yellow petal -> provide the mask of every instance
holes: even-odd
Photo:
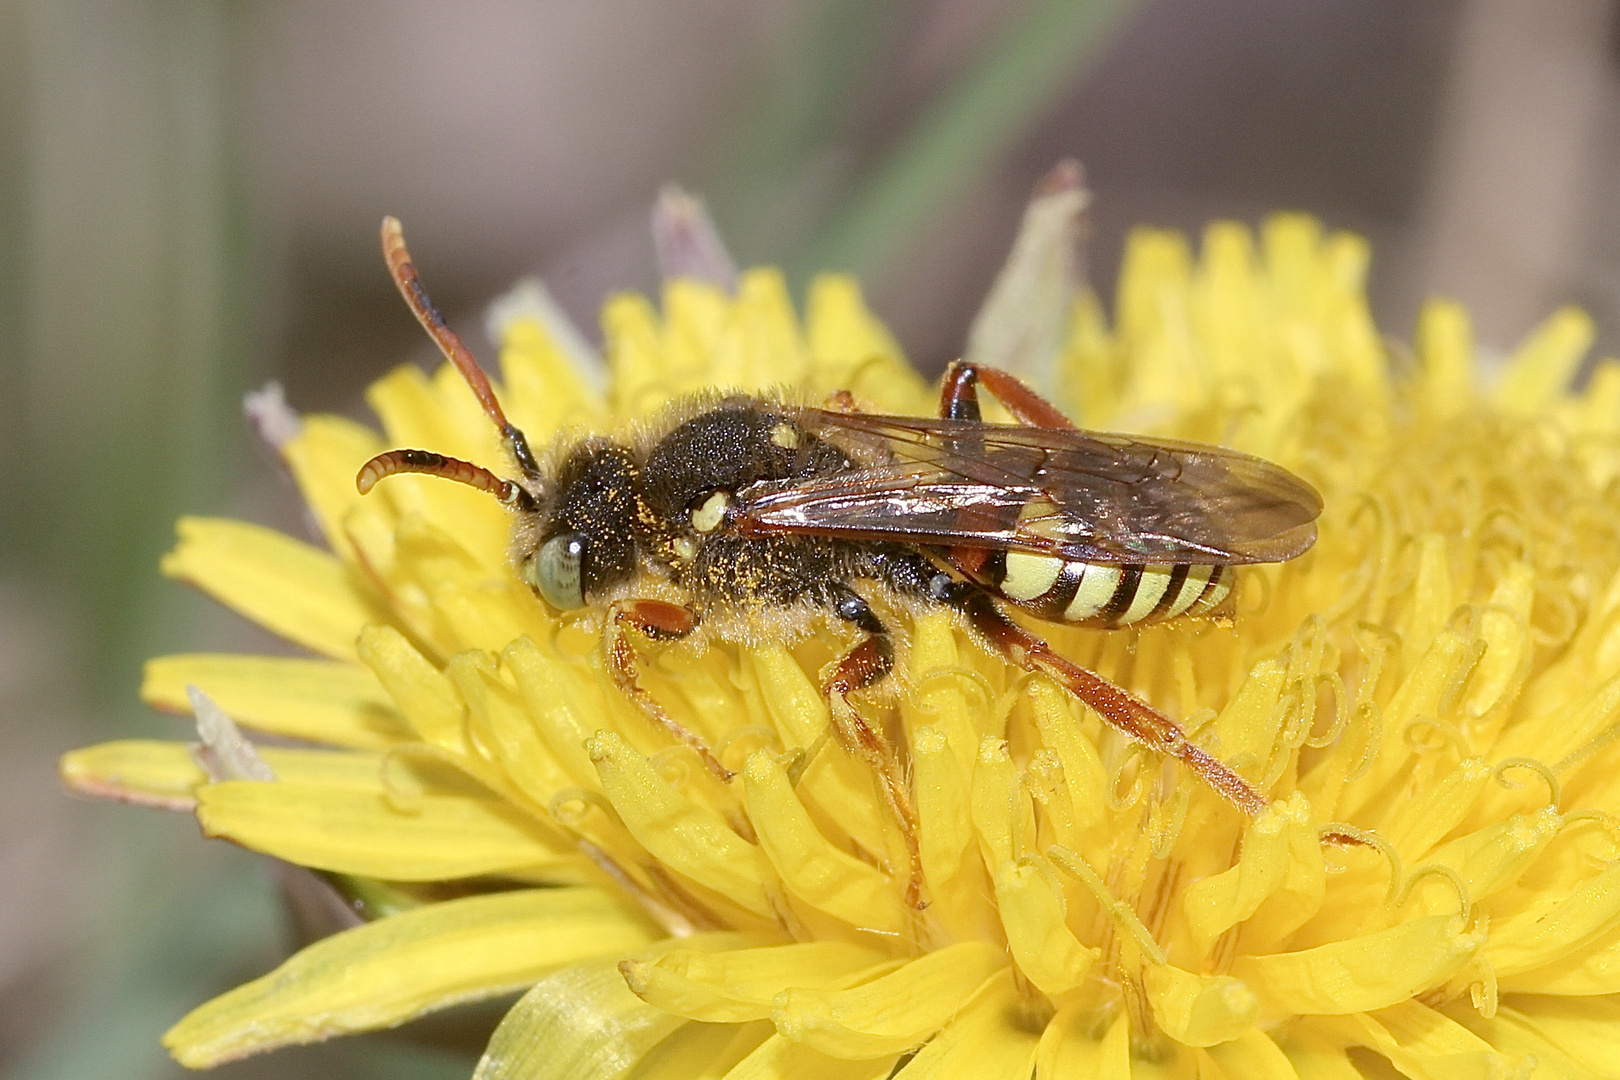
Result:
[[[768,859],[759,848],[743,839],[714,811],[689,799],[661,777],[651,764],[616,733],[604,731],[593,736],[587,746],[604,791],[633,836],[665,865],[754,914],[776,921],[768,891],[780,887]]]
[[[208,783],[208,776],[194,760],[191,743],[142,740],[126,740],[101,744],[64,755],[60,765],[61,776],[70,789],[88,795],[177,810],[192,810],[196,804],[196,789]],[[255,748],[277,779],[364,791],[377,789],[383,761],[378,755],[269,746]]]
[[[959,937],[980,937],[992,933],[998,917],[990,901],[991,887],[983,860],[979,857],[967,782],[959,766],[959,758],[944,733],[929,725],[914,731],[912,752],[913,786],[918,820],[920,857],[931,903],[930,913]]]
[[[1410,1001],[1371,1014],[1344,1017],[1336,1022],[1338,1030],[1351,1039],[1384,1055],[1404,1074],[1417,1080],[1457,1080],[1486,1076],[1527,1080],[1535,1063],[1498,1053],[1492,1046],[1442,1014],[1418,1002]]]
[[[523,996],[497,1027],[475,1072],[473,1080],[616,1080],[686,1021],[643,1002],[628,990],[613,960],[582,962],[540,980]]]
[[[428,601],[425,612],[434,623],[433,641],[449,641],[453,652],[473,647],[496,651],[521,634],[538,628],[539,602],[516,579],[507,564],[505,538],[496,551],[479,554],[460,526],[441,527],[422,515],[403,516],[395,531],[395,567],[392,583],[396,596],[414,592]],[[409,477],[418,480],[430,480],[447,487],[461,487],[428,477]]]
[[[263,527],[228,520],[184,517],[176,524],[181,543],[161,561],[166,576],[190,583],[246,617],[289,640],[334,658],[353,660],[356,639],[364,624],[386,621],[386,613],[337,557]]]
[[[1620,993],[1620,927],[1613,927],[1561,959],[1508,978],[1504,989],[1509,992],[1582,997]]]
[[[1367,814],[1375,819],[1398,805],[1394,784],[1413,755],[1413,749],[1401,735],[1410,722],[1441,715],[1441,705],[1463,668],[1472,662],[1472,639],[1468,635],[1450,630],[1442,630],[1411,668],[1384,711],[1382,721],[1386,734],[1370,767],[1358,778],[1347,783],[1336,813]]]
[[[644,296],[631,294],[611,296],[603,306],[600,317],[604,340],[604,354],[610,371],[611,405],[620,417],[640,416],[654,410],[682,389],[670,382],[662,342],[658,316]]]
[[[1206,1062],[1212,1067],[1208,1069],[1200,1068],[1200,1077],[1207,1077],[1211,1080],[1299,1080],[1290,1060],[1267,1034],[1252,1027],[1236,1039],[1198,1051],[1201,1064]]]
[[[1614,677],[1581,693],[1575,700],[1563,700],[1555,707],[1557,715],[1537,716],[1510,729],[1492,752],[1497,758],[1526,757],[1552,764],[1557,762],[1606,730],[1620,713],[1620,677]],[[1494,801],[1498,805],[1512,797],[1502,793],[1491,793],[1497,797],[1484,800],[1488,809]]]
[[[727,335],[710,354],[706,380],[755,392],[780,382],[798,383],[804,365],[805,351],[799,335],[798,321],[782,273],[774,268],[752,268],[741,274]]]
[[[1062,1008],[1043,1030],[1037,1056],[1035,1074],[1036,1080],[1064,1080],[1081,1077],[1097,1080],[1132,1080],[1128,1013],[1123,1009],[1115,1016],[1101,1039],[1093,1038],[1094,1009],[1086,1005],[1074,1004]]]
[[[1509,1008],[1499,1007],[1493,1017],[1485,1018],[1474,1009],[1466,997],[1443,1007],[1444,1013],[1502,1054],[1522,1060],[1533,1059],[1535,1063],[1533,1075],[1537,1080],[1582,1080],[1605,1075],[1567,1053],[1526,1022],[1523,1015]],[[1599,1068],[1605,1068],[1610,1076],[1615,1075],[1616,1058],[1610,1057],[1599,1061]]]
[[[1489,781],[1492,769],[1481,758],[1467,758],[1459,763],[1444,777],[1396,807],[1387,824],[1381,831],[1403,859],[1417,859],[1459,825]]]
[[[540,445],[565,423],[596,428],[605,421],[605,402],[584,380],[579,369],[539,320],[520,316],[505,323],[501,351],[501,365],[506,393],[503,402],[510,419],[526,432],[533,445]]]
[[[1287,674],[1287,665],[1275,660],[1266,660],[1255,666],[1212,724],[1212,734],[1222,748],[1222,757],[1237,762],[1236,770],[1252,780],[1265,775],[1278,730],[1284,718],[1284,711],[1278,707]]]
[[[1282,1045],[1300,1080],[1364,1080],[1364,1074],[1350,1062],[1340,1039],[1330,1037],[1329,1033],[1315,1031],[1301,1024]]]
[[[1143,972],[1143,984],[1156,1022],[1168,1036],[1185,1045],[1207,1047],[1237,1039],[1252,1029],[1260,1013],[1260,1004],[1252,991],[1238,979],[1222,975],[1202,976],[1168,965],[1148,964]]]
[[[983,941],[964,941],[933,951],[880,978],[849,990],[833,991],[798,988],[783,990],[776,998],[770,1015],[779,1033],[837,1058],[858,1059],[890,1055],[916,1046],[944,1026],[966,998],[1007,962],[1003,951]]]
[[[925,414],[930,410],[929,387],[906,362],[897,341],[865,306],[858,283],[851,276],[820,275],[812,281],[807,298],[806,329],[809,349],[816,362],[811,366],[812,392],[823,394],[845,389],[886,412]]]
[[[398,630],[386,625],[371,625],[362,630],[357,645],[359,658],[375,675],[422,741],[456,752],[464,752],[466,743],[464,733],[465,705],[448,678],[417,651]]]
[[[1496,924],[1482,953],[1492,964],[1505,989],[1520,986],[1515,978],[1563,958],[1615,925],[1620,916],[1620,863],[1609,866],[1579,890],[1543,910],[1532,910]]]
[[[243,726],[283,736],[355,748],[387,748],[410,737],[410,730],[373,674],[357,664],[303,659],[215,654],[184,654],[151,659],[145,665],[141,696],[152,707],[189,716],[192,708],[185,687],[193,683],[209,695],[231,718]]]
[[[971,774],[976,749],[981,735],[975,719],[984,701],[972,701],[965,691],[971,688],[980,699],[988,691],[979,685],[970,683],[958,643],[958,629],[950,613],[938,611],[919,616],[912,627],[909,663],[912,692],[903,696],[900,703],[908,728],[932,726],[945,734],[951,746],[965,750],[958,759],[964,774]]]
[[[1104,427],[1115,414],[1119,404],[1121,351],[1117,350],[1100,301],[1091,289],[1083,289],[1075,300],[1069,333],[1059,371],[1062,402],[1067,415],[1077,418],[1085,428]]]
[[[1548,808],[1534,813],[1517,815],[1459,838],[1440,847],[1413,872],[1428,866],[1447,866],[1456,871],[1470,901],[1476,903],[1518,880],[1520,876],[1536,859],[1562,828],[1562,819],[1555,809]],[[1430,904],[1432,914],[1455,904],[1450,888],[1438,887]],[[1500,941],[1504,926],[1493,926],[1492,942]]]
[[[687,1018],[713,1023],[735,1023],[769,1018],[773,999],[787,986],[834,990],[887,973],[893,966],[881,951],[847,943],[824,941],[718,952],[673,949],[652,960],[627,960],[620,967],[631,990],[650,1004]]]
[[[1082,833],[1102,824],[1105,818],[1107,776],[1095,747],[1075,719],[1071,697],[1045,678],[1031,680],[1025,692],[1041,738],[1042,745],[1055,752],[1061,764],[1063,781],[1076,830]]]
[[[1509,358],[1492,396],[1495,405],[1506,413],[1529,416],[1544,411],[1566,393],[1595,336],[1592,318],[1578,308],[1566,306],[1552,314],[1526,338]]]
[[[415,365],[402,365],[367,388],[367,401],[382,420],[390,445],[440,452],[502,471],[502,458],[494,425],[485,418],[459,375],[448,365],[442,365],[431,381]],[[388,478],[370,498],[385,498],[401,517],[413,516],[454,527],[459,541],[483,565],[495,570],[503,567],[511,529],[507,512],[487,494],[431,476],[400,475]]]
[[[1620,1062],[1620,1006],[1613,997],[1581,999],[1524,996],[1512,999],[1497,1011],[1503,1022],[1526,1029],[1548,1042],[1595,1074],[1607,1079],[1620,1075],[1615,1063]]]
[[[1480,615],[1480,637],[1487,648],[1470,679],[1464,703],[1470,716],[1482,717],[1499,705],[1511,701],[1511,692],[1519,687],[1528,674],[1533,643],[1530,628],[1530,618],[1535,595],[1535,568],[1530,562],[1518,561],[1511,564],[1493,588],[1488,607]]]
[[[280,453],[293,472],[305,500],[333,551],[352,561],[353,548],[345,532],[344,523],[349,511],[362,499],[356,487],[355,478],[362,464],[386,448],[375,431],[341,417],[321,415],[304,416],[299,433],[280,447]]]
[[[900,936],[912,920],[890,876],[836,848],[818,832],[808,812],[797,797],[783,767],[765,750],[751,754],[743,775],[748,813],[761,846],[789,892],[813,907],[854,927]]]
[[[1468,406],[1476,394],[1473,335],[1469,315],[1461,305],[1449,301],[1429,300],[1420,311],[1415,338],[1416,349],[1421,367],[1425,406],[1430,415],[1449,416]]]
[[[993,975],[966,1003],[940,1034],[926,1044],[898,1075],[906,1080],[1029,1080],[1039,1044],[1038,1034],[1021,1014],[1025,1005],[1017,991],[1011,969]]]
[[[1277,1016],[1308,1014],[1334,1015],[1378,1009],[1406,999],[1447,979],[1478,950],[1484,934],[1465,932],[1464,920],[1453,916],[1431,916],[1406,922],[1381,932],[1334,942],[1299,952],[1237,957],[1230,973],[1243,981],[1256,993],[1266,1014]]]
[[[203,1068],[287,1044],[313,1042],[341,1034],[392,1026],[422,1013],[461,1002],[497,996],[532,982],[546,971],[588,957],[639,951],[655,938],[657,931],[607,894],[587,887],[525,890],[471,897],[426,905],[322,939],[300,951],[274,971],[222,995],[193,1011],[164,1035],[164,1044],[188,1068]]]
[[[1298,791],[1286,801],[1274,802],[1251,824],[1245,834],[1238,865],[1192,884],[1183,893],[1183,906],[1199,955],[1207,952],[1215,939],[1234,925],[1253,916],[1265,902],[1283,893],[1292,903],[1273,906],[1272,919],[1255,929],[1275,941],[1302,924],[1320,905],[1325,892],[1325,873],[1307,799]]]
[[[834,744],[824,746],[802,773],[797,789],[804,799],[842,829],[860,847],[879,856],[897,846],[889,838],[896,832],[875,792],[871,770]],[[786,750],[807,750],[818,743],[830,728],[830,713],[826,698],[792,654],[780,646],[748,649],[746,654],[766,710]]]
[[[971,786],[972,820],[978,833],[986,864],[995,868],[1014,859],[1033,832],[1032,826],[1026,823],[1029,814],[1028,799],[1018,781],[1006,741],[987,735],[981,742]]]
[[[194,791],[209,779],[192,757],[188,745],[151,740],[121,740],[99,744],[64,754],[59,761],[59,777],[68,789],[79,794],[128,802],[132,804],[188,812],[195,804]]]
[[[529,712],[551,756],[565,769],[576,784],[594,786],[598,776],[584,745],[595,732],[614,726],[606,710],[602,687],[578,667],[525,637],[512,642],[501,655],[511,670]]]
[[[769,1038],[777,1037],[768,1021],[741,1025],[690,1023],[680,1028],[641,1058],[626,1076],[626,1080],[666,1080],[677,1077],[683,1080],[720,1080]]]
[[[446,671],[462,699],[466,701],[474,731],[473,743],[494,757],[506,777],[538,807],[549,811],[559,791],[576,783],[550,753],[520,695],[500,673],[487,653],[471,650],[451,658]]]
[[[895,1063],[893,1055],[864,1060],[845,1060],[832,1057],[801,1043],[773,1034],[757,1049],[725,1075],[725,1080],[883,1080],[891,1075]]]
[[[373,790],[280,781],[270,783],[232,782],[207,785],[198,792],[197,816],[207,834],[226,837],[251,848],[309,867],[397,881],[423,881],[544,868],[568,877],[580,863],[577,856],[546,841],[540,825],[504,801],[486,796],[413,791],[398,809],[379,781]]]
[[[1095,949],[1082,944],[1066,924],[1066,907],[1060,885],[1045,862],[1027,859],[1003,864],[995,879],[996,900],[1012,957],[1020,970],[1040,991],[1053,996],[1069,991],[1081,983],[1098,955]]]
[[[1116,302],[1116,332],[1136,353],[1123,409],[1150,407],[1155,403],[1195,403],[1202,391],[1202,376],[1187,354],[1189,343],[1164,331],[1171,326],[1179,330],[1191,275],[1191,257],[1186,238],[1175,232],[1137,227],[1127,236]]]

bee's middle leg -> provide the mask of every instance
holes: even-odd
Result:
[[[734,774],[723,766],[703,739],[670,716],[638,681],[636,669],[637,652],[630,635],[631,630],[651,641],[669,641],[686,637],[696,629],[699,620],[696,612],[683,606],[655,600],[627,600],[614,603],[609,612],[605,644],[609,671],[617,687],[651,719],[670,733],[676,740],[692,749],[721,781],[729,781]]]
[[[850,587],[841,584],[831,587],[830,605],[835,615],[863,631],[867,636],[842,657],[822,689],[829,702],[834,734],[843,747],[873,769],[903,837],[911,867],[906,900],[914,907],[921,907],[922,875],[917,823],[909,789],[897,754],[883,730],[864,719],[849,699],[850,694],[878,683],[892,672],[894,654],[893,637],[865,600]]]

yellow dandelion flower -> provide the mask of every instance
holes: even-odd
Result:
[[[290,1043],[396,1024],[431,1009],[527,987],[490,1042],[477,1077],[1030,1077],[1351,1077],[1390,1068],[1410,1077],[1619,1076],[1620,1033],[1620,613],[1620,362],[1602,362],[1582,391],[1571,386],[1593,332],[1584,314],[1559,311],[1496,371],[1480,370],[1464,311],[1440,302],[1425,308],[1411,353],[1382,341],[1363,299],[1366,244],[1288,215],[1261,230],[1213,225],[1196,258],[1182,236],[1144,230],[1130,240],[1112,323],[1089,298],[1075,304],[1055,376],[1059,402],[1086,426],[1219,442],[1280,462],[1315,484],[1327,503],[1316,548],[1294,562],[1244,572],[1232,626],[1171,624],[1122,633],[1043,626],[1060,652],[1159,706],[1272,800],[1254,820],[1118,734],[1053,684],[987,652],[947,613],[912,619],[900,693],[860,704],[903,748],[928,906],[907,904],[907,852],[870,769],[831,740],[820,675],[850,641],[835,625],[796,642],[652,650],[643,686],[734,775],[724,779],[614,688],[595,632],[552,615],[510,569],[508,513],[488,496],[431,477],[399,476],[362,499],[353,485],[357,466],[387,446],[421,446],[471,461],[499,462],[498,437],[456,372],[399,368],[370,389],[385,435],[335,417],[307,417],[280,446],[326,536],[323,548],[239,522],[185,518],[164,570],[312,652],[312,659],[187,655],[151,661],[142,694],[155,706],[208,719],[207,771],[183,744],[120,741],[68,754],[62,772],[75,789],[195,812],[206,832],[347,880],[391,883],[383,917],[313,944],[270,973],[198,1008],[165,1036],[177,1059],[197,1068]],[[508,313],[502,327],[500,396],[513,422],[540,439],[566,425],[608,432],[706,386],[852,393],[886,412],[929,413],[932,396],[846,277],[817,279],[801,323],[779,273],[752,269],[729,291],[672,279],[658,309],[638,295],[613,298],[603,312],[609,380],[598,392],[543,317]],[[239,745],[226,715],[245,728],[326,748]],[[1324,845],[1328,829],[1365,841]]]

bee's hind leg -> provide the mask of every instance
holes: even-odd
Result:
[[[981,417],[977,391],[981,384],[1023,424],[1048,429],[1073,430],[1076,426],[1055,407],[1008,372],[966,361],[956,361],[949,365],[942,380],[940,416],[945,419],[979,421]]]
[[[1192,742],[1176,723],[1114,683],[1059,656],[1042,638],[1030,633],[1006,616],[985,590],[968,582],[952,582],[935,597],[963,613],[976,633],[1020,668],[1048,676],[1094,710],[1105,722],[1155,753],[1177,760],[1221,796],[1252,818],[1268,806],[1268,798],[1242,777]]]
[[[834,584],[829,591],[830,607],[835,615],[865,632],[867,636],[841,658],[822,690],[828,698],[834,734],[842,746],[874,771],[904,840],[910,864],[906,900],[915,909],[924,905],[921,898],[922,876],[917,823],[910,793],[896,752],[884,732],[862,717],[849,699],[849,695],[879,682],[893,670],[894,647],[891,633],[861,596],[844,584]]]
[[[676,740],[692,749],[710,770],[723,781],[729,781],[735,774],[723,766],[703,739],[672,718],[638,681],[636,670],[637,651],[630,637],[631,630],[652,641],[666,641],[684,638],[695,630],[699,621],[696,613],[683,606],[655,600],[627,600],[614,603],[610,610],[605,638],[605,646],[609,670],[616,686],[650,718],[670,733]]]
[[[1048,644],[1007,617],[984,589],[968,582],[948,582],[934,593],[934,598],[961,611],[981,637],[1022,669],[1047,675],[1096,712],[1108,724],[1155,752],[1179,761],[1213,789],[1252,818],[1268,805],[1265,796],[1232,770],[1190,741],[1176,723],[1112,682],[1057,655]],[[1047,429],[1073,430],[1076,426],[1050,403],[1006,371],[959,360],[948,367],[942,381],[940,416],[945,419],[980,421],[978,388],[981,384],[1023,424]],[[960,569],[971,572],[986,555],[981,549],[953,549],[948,558]]]

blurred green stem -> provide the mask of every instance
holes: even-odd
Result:
[[[825,155],[847,129],[855,106],[867,97],[880,59],[914,4],[902,1],[874,3],[869,0],[820,0],[796,10],[793,25],[758,76],[750,102],[721,143],[703,193],[733,254],[744,264],[776,261],[807,236],[832,192],[824,189],[837,178],[822,175]]]
[[[823,269],[852,271],[874,281],[903,253],[905,241],[928,219],[974,183],[1025,134],[1052,100],[1099,50],[1131,0],[1030,0],[1023,12],[1010,18],[973,62],[935,99],[908,132],[837,201],[841,210],[788,266],[796,281]]]
[[[101,699],[127,700],[158,623],[156,558],[171,542],[174,515],[215,504],[227,473],[239,388],[247,373],[245,220],[236,111],[235,27],[230,3],[173,0],[122,0],[113,4],[35,0],[24,8],[27,78],[24,349],[18,381],[27,490],[21,509],[24,556],[64,582],[76,597],[87,663],[84,686]]]

